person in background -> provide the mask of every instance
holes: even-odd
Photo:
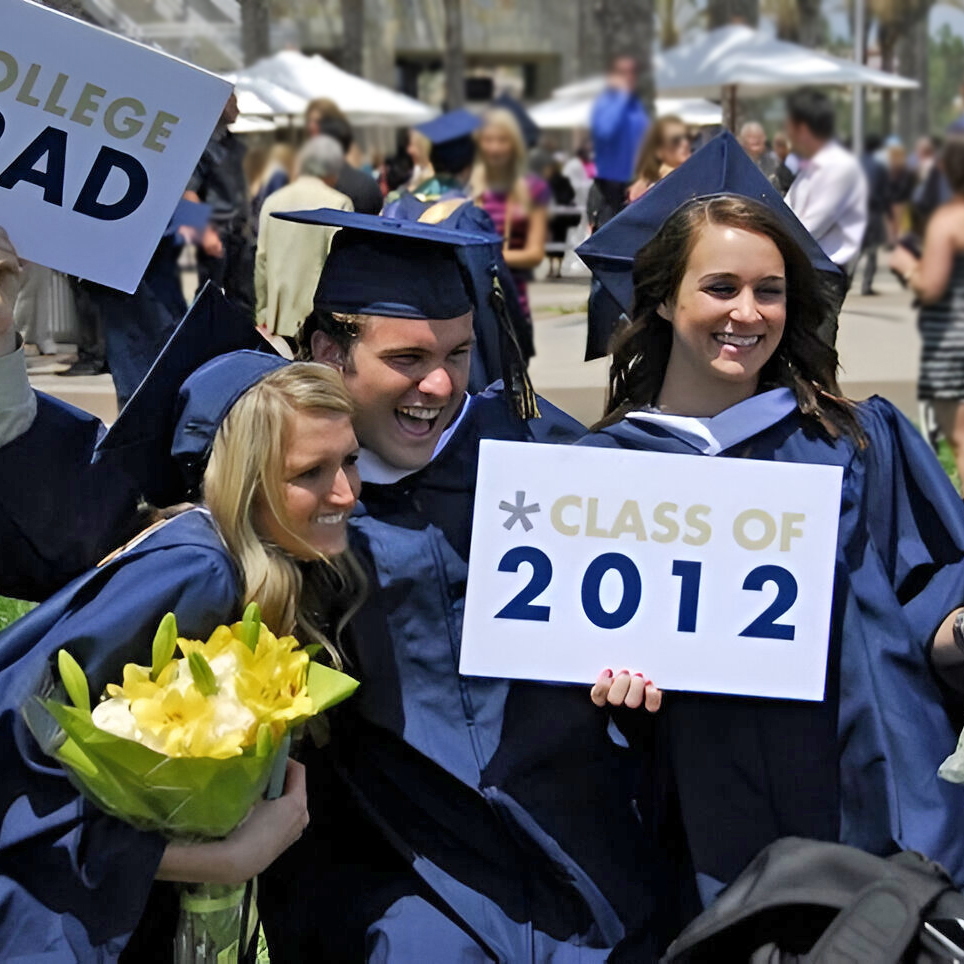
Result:
[[[639,65],[633,56],[619,55],[611,60],[606,81],[606,88],[599,96],[593,106],[590,123],[597,171],[594,185],[595,211],[589,220],[595,230],[621,210],[626,201],[626,193],[633,176],[634,163],[649,125],[649,118],[636,93]]]
[[[931,402],[941,432],[951,445],[959,471],[964,479],[964,134],[948,136],[942,153],[941,166],[953,193],[951,198],[934,212],[927,225],[920,259],[899,243],[891,254],[890,267],[901,276],[920,301],[919,327],[922,338],[922,350],[918,383],[918,398]]]
[[[255,263],[256,323],[267,334],[293,338],[307,316],[311,313],[316,283],[329,251],[334,229],[312,229],[271,216],[275,213],[330,208],[353,211],[351,199],[335,189],[344,161],[341,144],[325,134],[309,139],[299,153],[297,160],[297,176],[294,182],[271,195],[262,206]]]
[[[549,220],[548,224],[550,239],[555,247],[549,253],[549,278],[561,277],[563,252],[569,230],[581,222],[581,214],[570,210],[555,210],[559,208],[572,208],[576,202],[576,194],[572,184],[562,171],[564,155],[557,155],[543,170],[543,174],[552,196],[552,203],[549,210]]]
[[[876,156],[883,142],[878,135],[870,134],[865,139],[861,163],[868,186],[868,220],[860,255],[866,258],[861,293],[864,297],[877,294],[873,287],[873,282],[877,269],[879,247],[887,243],[887,219],[889,199],[888,171]]]
[[[761,124],[755,121],[748,121],[741,126],[738,139],[741,145],[764,175],[771,179],[775,174],[781,162],[774,152],[768,150],[765,131]]]
[[[387,196],[382,214],[393,217],[401,199],[407,194],[421,202],[431,204],[444,200],[452,200],[469,197],[468,184],[475,160],[476,144],[473,136],[481,124],[481,118],[463,108],[444,114],[414,129],[431,144],[429,157],[433,172],[432,176],[408,189],[394,191]]]
[[[683,163],[690,157],[691,151],[685,124],[677,115],[665,115],[657,119],[648,129],[639,156],[634,173],[633,182],[628,191],[628,201],[631,202],[642,196],[656,183]]]
[[[916,158],[915,173],[917,181],[910,202],[910,212],[911,232],[923,238],[929,218],[940,205],[950,199],[950,192],[939,161],[939,156],[943,148],[943,141],[936,137],[925,137],[919,139],[915,153]]]
[[[352,163],[354,140],[351,124],[335,103],[327,98],[318,98],[308,103],[305,114],[306,136],[310,138],[322,134],[332,137],[341,145],[345,159],[339,179],[335,186],[337,190],[351,199],[355,210],[362,213],[379,214],[383,203],[383,195],[376,179],[360,170]]]
[[[409,134],[407,152],[412,161],[412,172],[407,187],[413,190],[434,176],[435,171],[430,158],[432,143],[419,129],[413,128]]]
[[[835,140],[835,118],[833,105],[827,95],[812,89],[803,89],[791,95],[787,102],[787,132],[795,153],[801,158],[800,171],[786,195],[787,204],[827,255],[844,273],[837,284],[838,311],[827,316],[827,329],[820,334],[832,345],[836,338],[837,315],[845,297],[862,244],[868,217],[867,182],[858,160]]]
[[[909,207],[914,191],[916,180],[914,171],[910,168],[906,151],[902,144],[897,142],[887,145],[888,209],[887,221],[890,242],[892,246],[910,228]]]
[[[779,131],[773,136],[773,152],[778,161],[776,170],[770,179],[773,184],[783,195],[787,193],[799,169],[799,161],[792,152],[790,142],[786,133]]]
[[[584,211],[588,198],[589,192],[595,177],[595,166],[592,160],[592,144],[585,140],[577,149],[575,154],[563,164],[562,173],[568,180],[572,186],[575,193],[574,204]]]
[[[253,233],[250,221],[250,200],[243,168],[245,146],[228,129],[238,118],[237,97],[232,93],[227,102],[217,125],[184,192],[185,200],[211,205],[211,222],[201,236],[198,251],[198,292],[209,279],[223,289],[230,300],[246,311],[254,312],[253,272]]]
[[[528,343],[521,346],[528,361],[535,353],[527,288],[532,272],[544,259],[548,220],[548,209],[551,193],[545,181],[527,172],[528,154],[518,122],[512,113],[504,108],[487,110],[477,134],[477,160],[470,179],[470,192],[475,203],[490,215],[497,233],[503,237],[503,254],[516,286],[521,308],[528,324]]]
[[[247,174],[251,197],[252,221],[256,234],[260,219],[260,213],[265,200],[275,192],[290,183],[294,176],[295,164],[295,151],[291,145],[283,143],[275,143],[264,157],[260,170]]]

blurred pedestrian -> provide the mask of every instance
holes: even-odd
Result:
[[[778,162],[776,170],[771,177],[771,182],[783,195],[787,193],[799,169],[798,160],[792,153],[791,145],[787,134],[781,131],[775,134],[773,140],[773,150]]]
[[[916,183],[910,204],[911,232],[923,238],[929,218],[940,205],[950,199],[950,192],[939,162],[939,156],[944,143],[938,138],[925,137],[919,139],[915,153],[916,163],[915,167]]]
[[[430,158],[432,145],[428,138],[414,127],[409,133],[407,152],[412,161],[412,172],[407,186],[411,189],[434,176],[435,171]]]
[[[633,175],[633,181],[628,190],[627,198],[630,203],[642,196],[656,183],[683,163],[690,157],[691,149],[686,127],[682,119],[675,115],[666,115],[659,118],[648,128]]]
[[[964,479],[964,133],[948,137],[942,153],[941,164],[952,192],[952,198],[937,209],[928,222],[921,257],[917,257],[904,245],[898,244],[890,257],[890,267],[900,275],[920,301],[919,326],[922,339],[922,351],[918,384],[918,398],[931,402],[940,429],[953,450],[960,475]]]
[[[906,149],[898,142],[893,142],[886,147],[889,202],[888,221],[890,243],[894,244],[910,228],[909,207],[915,187],[915,174],[909,167]]]
[[[887,243],[887,220],[889,200],[888,172],[877,156],[883,140],[877,135],[871,134],[866,137],[861,162],[868,187],[868,219],[860,256],[866,257],[861,293],[864,297],[877,294],[873,287],[873,282],[877,269],[879,247]]]
[[[544,169],[542,174],[551,191],[551,201],[548,226],[552,248],[547,250],[549,258],[549,278],[560,278],[566,242],[569,230],[579,225],[582,218],[580,211],[575,209],[576,195],[573,186],[562,170],[565,157],[561,154],[557,154]]]
[[[380,214],[383,202],[382,192],[375,178],[358,169],[352,162],[354,142],[353,128],[347,118],[334,101],[326,98],[320,98],[310,101],[305,112],[305,122],[306,136],[310,138],[322,134],[332,137],[341,145],[345,159],[336,187],[339,192],[348,196],[352,201],[355,211],[370,214]]]
[[[289,184],[294,176],[295,162],[295,150],[290,144],[276,143],[269,149],[259,170],[248,174],[248,179],[252,209],[252,224],[257,233],[261,210],[265,200],[278,190]]]
[[[592,146],[590,141],[584,141],[577,149],[576,153],[563,164],[562,173],[568,180],[572,186],[575,193],[574,204],[581,209],[585,209],[589,192],[595,177],[595,166],[592,159]]]
[[[57,331],[75,331],[79,325],[73,291],[68,278],[61,273],[35,263],[25,262],[21,268],[20,291],[13,308],[14,327],[22,333],[24,343],[35,345],[40,355],[56,355],[59,347],[53,334]]]
[[[293,338],[312,309],[315,290],[335,232],[334,228],[320,229],[271,217],[274,213],[330,208],[352,211],[352,202],[348,197],[335,189],[344,161],[341,145],[331,137],[320,135],[308,140],[298,154],[296,179],[270,196],[262,206],[255,264],[256,323],[270,334]]]
[[[610,62],[605,89],[599,96],[593,106],[590,123],[597,171],[594,187],[594,208],[589,217],[594,229],[599,227],[620,211],[626,202],[627,190],[633,178],[634,163],[649,125],[649,118],[636,93],[638,77],[638,64],[634,57],[627,55],[616,55]]]
[[[470,190],[474,202],[491,216],[496,232],[503,236],[503,254],[517,288],[520,305],[528,324],[528,344],[522,345],[527,360],[535,353],[527,288],[532,272],[544,259],[548,217],[547,213],[551,194],[546,182],[528,172],[528,154],[520,127],[514,115],[503,107],[486,111],[477,134],[477,160],[470,179]]]
[[[787,132],[795,153],[800,157],[800,171],[789,190],[786,199],[789,206],[828,256],[843,271],[836,293],[838,311],[844,300],[861,247],[868,220],[867,183],[858,160],[834,139],[835,117],[833,105],[827,95],[812,89],[803,89],[788,97]],[[837,322],[834,312],[832,322],[822,334],[831,346],[835,343]]]
[[[775,153],[768,149],[765,131],[761,124],[755,121],[748,121],[741,126],[738,139],[741,145],[764,175],[770,178],[774,176],[781,162]]]
[[[200,238],[197,258],[198,292],[209,279],[223,289],[227,297],[244,310],[254,314],[253,268],[254,240],[250,217],[250,198],[243,168],[245,146],[228,128],[238,119],[237,97],[232,93],[213,133],[184,192],[184,199],[211,205],[211,222]]]

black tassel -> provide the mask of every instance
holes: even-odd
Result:
[[[528,375],[526,362],[510,317],[504,291],[497,274],[493,268],[490,300],[499,322],[500,359],[504,384],[512,399],[515,410],[520,419],[524,421],[541,418],[534,389]]]

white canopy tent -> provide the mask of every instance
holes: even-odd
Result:
[[[318,55],[309,56],[293,51],[283,51],[225,77],[236,85],[241,113],[257,113],[248,109],[240,102],[245,95],[254,95],[276,114],[294,115],[302,113],[310,100],[317,97],[331,98],[355,126],[407,126],[422,123],[436,116],[437,110],[413,98],[344,71]]]
[[[577,97],[553,97],[529,109],[529,113],[535,123],[542,129],[588,129],[593,104],[598,92]],[[719,106],[703,99],[683,99],[657,98],[656,111],[658,116],[677,115],[687,124],[695,126],[709,126],[722,124],[722,111]]]

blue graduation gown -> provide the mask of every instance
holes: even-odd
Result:
[[[719,882],[730,882],[759,850],[779,837],[793,835],[843,842],[883,856],[904,848],[921,851],[947,868],[959,887],[964,885],[964,791],[937,778],[938,766],[956,744],[957,732],[951,717],[961,706],[940,684],[929,663],[930,643],[939,624],[964,601],[964,506],[922,437],[888,402],[876,397],[859,405],[859,417],[870,443],[863,452],[847,439],[832,440],[822,428],[796,410],[722,450],[721,456],[840,465],[844,470],[826,698],[821,704],[670,692],[657,719],[669,754],[693,862],[698,873]],[[585,438],[580,444],[699,455],[698,445],[660,426],[629,418]]]
[[[203,639],[218,625],[237,617],[240,600],[237,573],[205,510],[193,510],[174,519],[107,564],[78,578],[0,635],[0,945],[0,961],[102,962],[116,959],[140,920],[165,843],[159,834],[140,831],[103,813],[79,795],[56,762],[42,753],[22,719],[20,708],[45,683],[60,647],[66,647],[86,670],[92,695],[102,692],[108,682],[120,680],[124,662],[148,663],[155,627],[166,612],[175,611],[182,634]]]
[[[543,419],[522,425],[500,391],[478,394],[444,450],[426,468],[391,485],[364,484],[361,505],[352,521],[352,546],[370,570],[370,595],[352,623],[349,669],[363,681],[357,695],[332,715],[333,768],[350,789],[350,802],[338,806],[329,784],[310,792],[314,857],[302,849],[296,862],[311,864],[310,877],[302,883],[294,858],[282,862],[261,886],[261,909],[274,961],[303,960],[312,939],[330,961],[496,960],[505,962],[602,961],[628,928],[647,928],[654,914],[654,896],[661,887],[647,804],[634,799],[632,782],[641,774],[641,761],[609,739],[607,714],[592,706],[585,689],[459,676],[458,664],[479,439],[492,438],[568,443],[583,433],[581,425],[540,399]],[[319,931],[305,945],[284,947],[295,905],[312,886],[314,899],[305,908]],[[343,933],[352,927],[362,932],[353,945]],[[310,782],[321,770],[314,761],[308,764]]]
[[[28,431],[0,449],[0,595],[41,601],[95,564],[134,533],[138,500],[138,490],[113,463],[89,464],[97,441],[104,429],[99,419],[55,399],[37,392],[37,416]]]

